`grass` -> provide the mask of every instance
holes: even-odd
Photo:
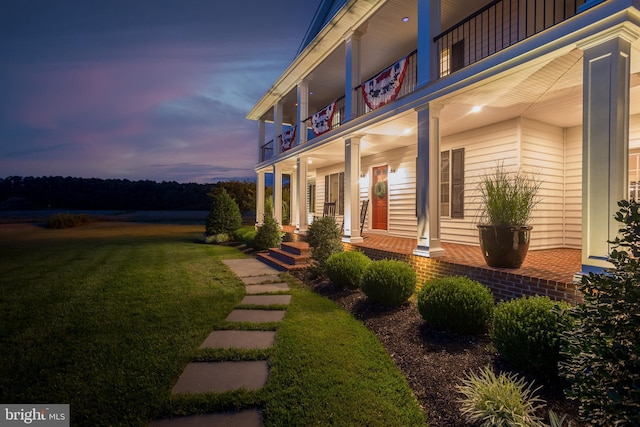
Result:
[[[10,403],[70,403],[73,426],[147,425],[149,418],[255,406],[263,407],[266,425],[424,425],[424,418],[404,379],[375,337],[359,322],[331,302],[292,282],[292,302],[283,323],[258,325],[262,329],[277,331],[275,348],[267,350],[201,350],[197,349],[212,329],[237,328],[252,329],[256,325],[227,323],[223,320],[245,295],[242,283],[219,260],[245,256],[233,248],[194,243],[202,233],[202,226],[117,223],[94,223],[80,228],[51,230],[28,224],[0,225],[0,311],[3,315],[0,324],[0,401]],[[170,390],[189,361],[262,360],[270,360],[270,378],[264,390],[170,397]]]

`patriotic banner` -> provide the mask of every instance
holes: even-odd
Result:
[[[370,80],[361,85],[364,99],[368,107],[372,110],[374,110],[386,104],[395,100],[401,88],[407,68],[407,56],[386,69]]]
[[[332,121],[334,113],[336,102],[334,102],[324,108],[320,111],[314,114],[311,118],[311,126],[313,131],[316,136],[318,136],[330,130],[331,130]]]
[[[295,142],[296,130],[296,126],[284,132],[279,136],[281,145],[281,152],[287,151],[294,146]]]

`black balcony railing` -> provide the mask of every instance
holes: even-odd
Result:
[[[576,15],[580,6],[585,3],[585,0],[496,0],[476,12],[434,38],[440,57],[440,78],[445,76],[502,50]]]
[[[264,143],[260,148],[260,162],[262,162],[268,160],[272,158],[274,154],[274,142],[272,139],[271,141]]]

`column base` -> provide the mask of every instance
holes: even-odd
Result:
[[[360,236],[352,236],[354,237],[348,236],[343,236],[341,240],[342,242],[347,243],[361,243],[365,240]]]
[[[425,257],[430,258],[440,258],[445,256],[445,251],[443,248],[437,247],[419,246],[414,249],[413,254],[417,256]]]

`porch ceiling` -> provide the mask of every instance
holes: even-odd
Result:
[[[441,135],[446,136],[521,116],[560,127],[579,126],[582,122],[582,52],[576,48],[563,54],[548,58],[532,66],[528,66],[460,91],[442,99],[443,105],[440,123]],[[417,114],[413,109],[389,120],[369,126],[356,132],[362,135],[361,150],[362,157],[388,150],[414,145],[417,137]],[[309,154],[314,169],[342,162],[344,158],[344,141],[340,139],[315,150]],[[630,115],[640,114],[640,41],[634,45],[631,79]],[[294,159],[283,163],[284,168],[293,169]],[[471,113],[472,106],[482,106],[480,113]]]

